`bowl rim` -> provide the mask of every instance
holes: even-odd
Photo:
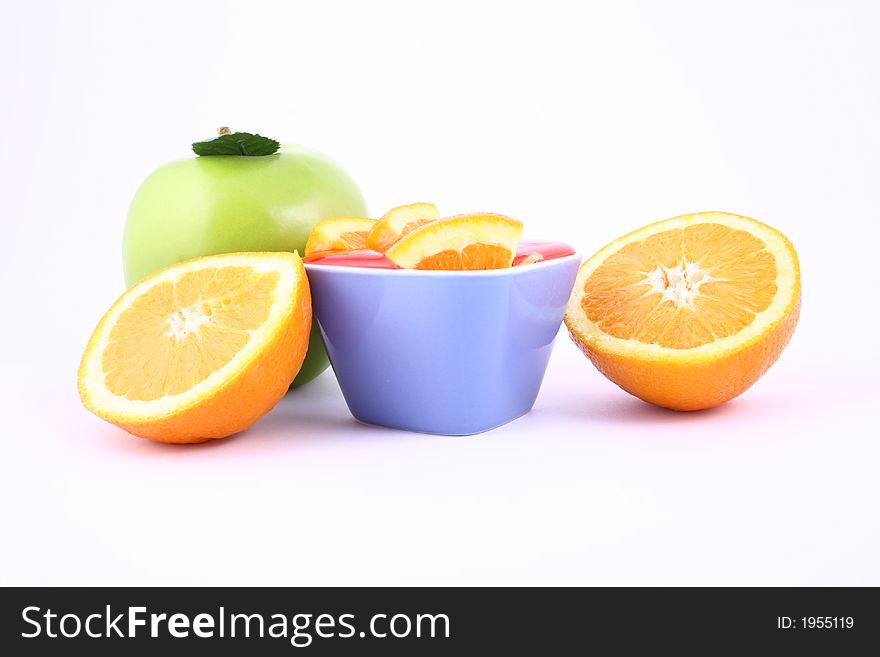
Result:
[[[378,268],[337,265],[330,265],[314,263],[302,263],[307,271],[326,271],[338,273],[344,272],[354,275],[376,276],[391,275],[398,277],[466,278],[473,277],[491,277],[524,275],[529,272],[569,263],[573,260],[582,260],[579,251],[572,254],[550,259],[524,266],[510,267],[501,269],[464,271],[458,270],[426,270]]]

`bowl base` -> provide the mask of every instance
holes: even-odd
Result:
[[[499,428],[525,415],[530,412],[531,406],[529,408],[518,414],[481,428],[479,427],[472,427],[450,430],[445,430],[440,427],[413,426],[398,424],[388,424],[376,421],[371,421],[358,416],[357,414],[352,413],[355,420],[362,424],[374,427],[378,427],[428,435],[454,437],[461,437],[477,435]]]

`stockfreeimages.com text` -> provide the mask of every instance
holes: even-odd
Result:
[[[450,620],[446,614],[373,614],[363,628],[358,631],[355,614],[301,613],[291,615],[279,613],[267,614],[232,613],[221,607],[211,613],[188,614],[184,613],[155,613],[142,606],[132,606],[116,612],[107,604],[102,611],[82,616],[75,613],[62,613],[34,606],[25,607],[21,612],[25,627],[20,636],[26,638],[46,637],[53,638],[72,638],[82,636],[93,638],[120,638],[157,637],[185,638],[194,637],[207,639],[222,638],[267,638],[288,639],[293,647],[308,647],[315,639],[367,637],[384,638],[450,638]]]

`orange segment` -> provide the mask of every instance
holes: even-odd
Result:
[[[566,315],[566,323],[574,340],[603,373],[635,396],[660,405],[685,410],[704,408],[726,401],[747,389],[775,361],[793,331],[799,310],[800,285],[797,255],[788,240],[779,232],[752,219],[725,213],[711,212],[679,217],[647,226],[608,245],[582,265]]]
[[[439,219],[439,213],[435,205],[430,203],[414,203],[393,208],[377,221],[367,236],[366,243],[367,248],[384,253],[400,239],[415,229],[430,223]]]
[[[84,353],[79,373],[80,396],[88,410],[136,435],[166,442],[193,442],[226,436],[244,429],[270,409],[282,397],[298,371],[306,352],[311,322],[311,308],[308,284],[299,255],[286,253],[251,253],[213,256],[180,263],[142,281],[127,291],[101,320]]]
[[[318,252],[345,251],[365,248],[367,235],[376,224],[376,220],[363,217],[333,217],[318,222],[313,228],[309,236],[305,249],[304,255],[308,256]]]
[[[401,268],[444,270],[480,270],[506,268],[511,266],[522,231],[522,222],[498,214],[467,214],[447,218],[430,223],[414,230],[394,244],[384,255]]]

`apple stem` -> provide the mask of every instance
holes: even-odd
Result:
[[[220,136],[230,134],[232,132],[230,128],[225,126],[224,127],[220,127],[217,131]]]

